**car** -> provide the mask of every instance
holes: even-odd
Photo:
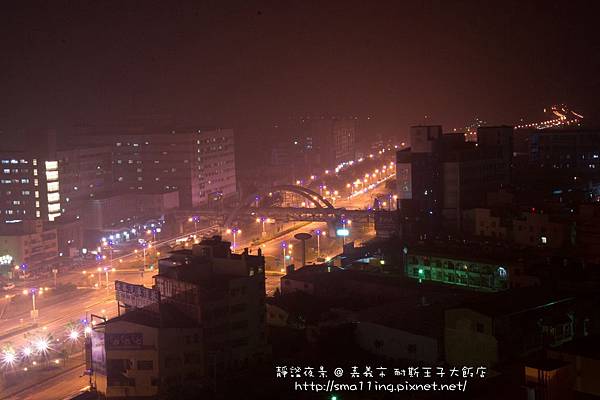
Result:
[[[10,290],[15,288],[16,287],[14,283],[10,282],[9,282],[7,283],[3,286],[4,291],[5,290]]]

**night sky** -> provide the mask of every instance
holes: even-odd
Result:
[[[502,6],[490,7],[491,2],[441,1],[412,2],[346,1],[194,2],[106,1],[38,2],[12,1],[0,5],[1,55],[0,125],[58,127],[81,123],[103,123],[147,114],[172,115],[179,123],[213,124],[241,129],[268,125],[292,116],[306,114],[375,115],[382,133],[403,134],[410,123],[442,123],[448,130],[461,127],[476,116],[492,123],[516,123],[521,116],[527,119],[541,117],[542,108],[562,101],[587,116],[598,114],[600,82],[600,34],[594,2],[502,2]]]

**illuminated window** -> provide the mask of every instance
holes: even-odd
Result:
[[[47,171],[46,173],[46,177],[48,181],[54,181],[58,180],[58,171]]]
[[[59,193],[57,192],[51,192],[53,193],[48,193],[47,199],[48,197],[48,202],[53,203],[59,201],[60,197]]]
[[[47,191],[50,192],[57,192],[59,189],[59,183],[57,182],[48,182],[47,187]]]
[[[46,161],[45,164],[46,171],[56,171],[58,168],[58,161]]]
[[[60,204],[58,203],[53,203],[48,205],[48,211],[51,213],[55,213],[60,211]]]
[[[48,220],[50,221],[54,221],[55,218],[60,216],[61,215],[60,212],[56,212],[58,213],[53,213],[48,215]]]

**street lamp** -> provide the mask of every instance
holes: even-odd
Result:
[[[52,271],[54,278],[54,286],[56,289],[57,285],[57,277],[58,269],[54,268],[53,267]]]
[[[236,247],[236,243],[237,235],[242,233],[241,229],[237,228],[233,228],[231,229],[227,229],[226,233],[234,235],[233,236],[233,240],[232,251],[235,251]]]
[[[286,263],[285,264],[286,256],[286,252],[287,244],[288,243],[284,242],[282,244],[282,263],[284,271],[285,271]]]
[[[39,296],[43,293],[44,289],[42,288],[29,288],[31,289],[27,289],[23,290],[23,295],[27,295],[31,294],[32,298],[32,309],[30,313],[31,317],[34,321],[37,319],[39,313],[37,309],[36,308],[36,292]]]
[[[194,232],[198,231],[197,230],[197,224],[199,221],[199,217],[197,216],[193,216],[188,219],[189,222],[193,222],[194,224]]]
[[[117,270],[114,268],[104,267],[103,269],[105,273],[106,281],[106,287],[107,293],[109,290],[109,272],[114,272]]]
[[[142,245],[143,255],[143,263],[142,272],[146,267],[146,249],[148,245],[145,241]],[[142,273],[143,275],[143,272]]]
[[[148,234],[152,234],[153,240],[151,241],[155,242],[156,241],[156,237],[157,229],[155,228],[151,229],[149,229],[145,232]]]
[[[261,234],[263,237],[266,236],[265,223],[270,223],[271,221],[271,219],[270,218],[260,217],[261,218],[257,218],[256,221],[258,223],[262,223],[262,230]]]
[[[100,267],[97,268],[98,276],[98,288],[102,287],[101,286],[101,272],[104,270]]]
[[[322,231],[319,229],[318,228],[315,232],[317,239],[317,258],[320,258],[320,237],[326,235],[326,232]]]

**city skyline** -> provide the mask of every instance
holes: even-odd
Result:
[[[594,2],[440,1],[406,2],[331,1],[171,2],[125,0],[96,2],[16,2],[0,5],[0,74],[3,78],[0,105],[0,400],[126,400],[248,399],[375,400],[386,398],[492,400],[589,400],[600,396],[600,107],[595,96],[600,87],[600,37],[597,33]]]

